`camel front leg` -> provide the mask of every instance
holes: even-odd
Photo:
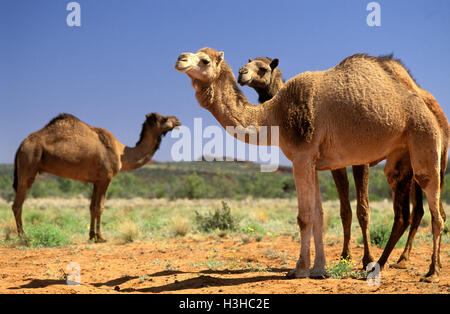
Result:
[[[301,241],[300,256],[295,269],[291,270],[287,275],[288,278],[302,278],[309,277],[310,273],[310,243],[315,213],[315,204],[316,200],[315,187],[315,166],[310,158],[297,158],[293,164],[293,171],[298,198],[298,213],[297,220],[300,230]]]
[[[310,272],[310,276],[316,278],[321,278],[325,277],[327,273],[325,269],[326,261],[324,250],[323,239],[323,211],[321,199],[320,189],[318,175],[316,170],[315,175],[315,209],[313,227],[313,231],[315,247],[315,256],[314,265]]]

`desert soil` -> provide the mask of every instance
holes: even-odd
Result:
[[[286,294],[317,293],[450,293],[449,245],[442,245],[442,260],[444,265],[439,283],[432,284],[420,282],[420,276],[428,270],[431,248],[424,240],[413,249],[409,269],[401,270],[387,267],[381,274],[381,286],[369,286],[365,280],[357,279],[285,279],[286,272],[295,265],[300,245],[290,237],[264,237],[260,242],[254,241],[246,242],[239,238],[210,236],[200,238],[175,238],[125,244],[114,244],[110,243],[77,245],[64,248],[27,249],[13,248],[0,248],[0,293],[49,293],[66,294],[81,293],[85,294],[98,293],[185,293],[189,294],[228,293],[249,293]],[[70,271],[65,268],[72,262],[80,264],[81,285],[67,285],[65,277]],[[326,245],[327,262],[337,261],[340,253],[341,244]],[[361,267],[362,246],[354,243],[352,252],[356,270]],[[394,262],[401,253],[402,249],[395,249],[389,262]],[[380,256],[382,249],[373,247],[373,256]]]

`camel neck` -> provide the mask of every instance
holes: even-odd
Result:
[[[227,64],[222,64],[221,72],[218,78],[212,84],[208,85],[202,83],[194,80],[193,84],[196,91],[196,96],[201,106],[209,110],[222,126],[226,129],[229,127],[243,127],[241,128],[255,127],[258,133],[260,127],[265,126],[269,127],[277,125],[274,121],[274,109],[271,102],[256,106],[250,103],[238,86],[231,70]]]
[[[258,99],[259,103],[262,103],[267,101],[273,98],[284,85],[284,81],[282,78],[281,71],[277,69],[275,69],[269,86],[265,88],[261,88],[255,87],[255,91],[257,92],[259,97]]]
[[[151,134],[154,133],[149,131],[147,136],[140,140],[135,147],[130,147],[126,146],[121,157],[122,167],[120,171],[127,171],[137,169],[141,167],[150,162],[154,154],[158,150],[161,140],[161,135]]]

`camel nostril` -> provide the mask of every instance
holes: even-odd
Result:
[[[180,55],[177,60],[180,61],[184,62],[188,60],[187,56],[185,55]]]

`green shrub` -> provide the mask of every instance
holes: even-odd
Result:
[[[230,208],[226,202],[222,201],[222,209],[217,209],[213,212],[210,212],[205,215],[201,215],[196,210],[195,215],[195,223],[197,224],[200,231],[207,232],[212,231],[217,229],[222,230],[237,230],[237,219],[231,215]]]
[[[191,199],[207,198],[210,196],[211,188],[205,181],[203,177],[199,176],[198,174],[194,172],[186,177],[182,186],[179,192],[178,198],[179,197]]]
[[[53,225],[45,224],[43,225],[37,225],[27,228],[26,233],[26,241],[29,246],[33,248],[48,247],[55,247],[67,245],[70,241],[68,236],[62,232],[60,228]]]
[[[371,244],[380,247],[385,247],[389,239],[391,232],[392,229],[390,225],[384,224],[379,224],[372,227],[370,227],[370,236]],[[408,232],[408,230],[406,230],[403,235],[398,241],[396,245],[396,247],[404,247],[406,243],[406,239]],[[361,235],[359,242],[362,243],[362,237]]]

